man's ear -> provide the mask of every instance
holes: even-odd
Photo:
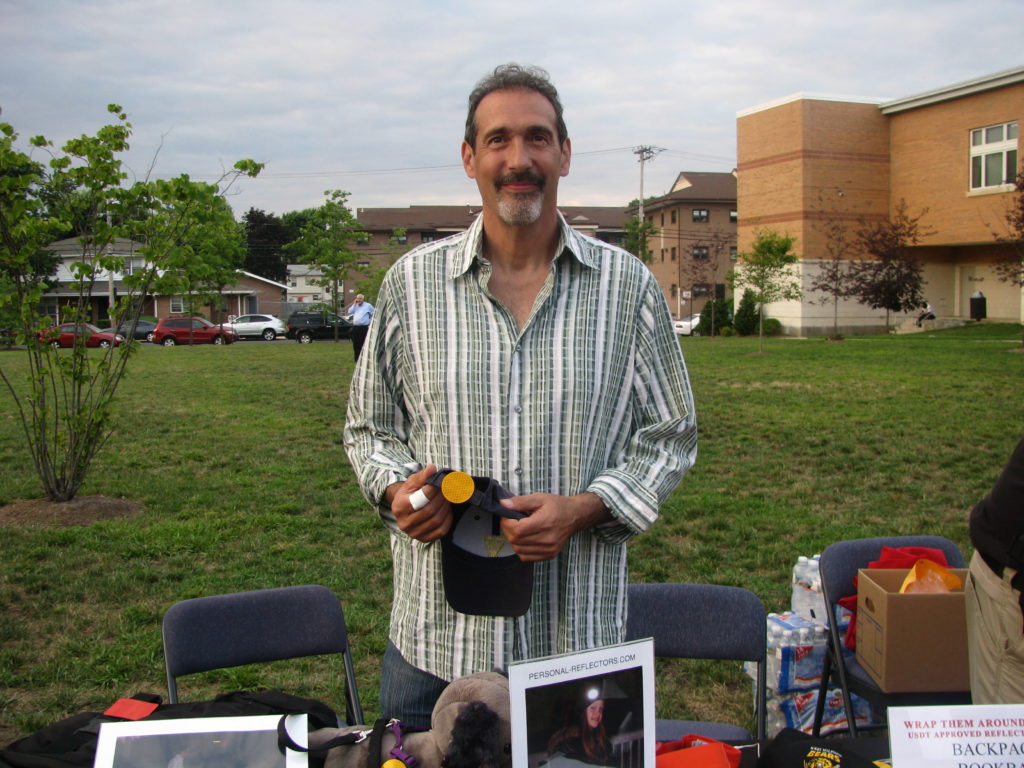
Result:
[[[562,157],[560,169],[560,176],[564,177],[568,175],[570,166],[571,154],[571,140],[567,137],[563,143],[562,150]]]
[[[464,169],[468,177],[475,180],[475,171],[473,167],[474,151],[472,147],[465,141],[463,141],[461,147],[461,153]]]

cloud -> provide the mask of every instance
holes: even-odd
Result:
[[[0,0],[0,42],[5,70],[0,86],[1,116],[25,136],[42,133],[58,141],[102,126],[107,102],[119,103],[129,112],[135,131],[129,165],[144,174],[159,149],[156,173],[214,177],[238,158],[249,157],[268,163],[262,178],[244,181],[230,201],[238,214],[252,206],[279,213],[320,204],[325,188],[347,188],[356,207],[476,202],[476,188],[463,174],[457,157],[467,94],[476,80],[499,62],[514,60],[545,66],[561,91],[576,154],[571,175],[559,189],[564,203],[623,205],[640,192],[634,145],[649,144],[669,149],[646,167],[645,194],[663,193],[681,170],[731,170],[735,160],[735,112],[799,91],[897,98],[1019,65],[1016,0],[990,0],[983,24],[975,7],[955,0],[831,0],[817,4],[788,0],[768,4],[730,0],[700,5],[654,0],[636,8],[605,0],[553,3],[528,0],[498,6],[461,0],[380,0],[372,4],[303,0],[287,4],[258,0],[218,3],[211,0],[47,0]]]

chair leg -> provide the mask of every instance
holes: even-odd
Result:
[[[818,690],[812,734],[816,737],[820,736],[820,730],[822,725],[829,685],[832,674],[832,659],[831,646],[826,648],[824,656],[821,679]]]

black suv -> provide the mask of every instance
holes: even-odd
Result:
[[[337,328],[337,339],[350,339],[352,325],[349,321],[330,312],[313,312],[298,312],[291,315],[287,322],[287,337],[298,341],[303,344],[310,343],[315,339],[328,339],[333,340],[335,336],[335,328]]]

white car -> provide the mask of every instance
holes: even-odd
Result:
[[[284,336],[287,332],[287,327],[283,321],[276,316],[264,314],[249,314],[238,317],[225,325],[233,328],[240,338],[261,338],[268,341],[272,341],[279,336]]]
[[[681,319],[674,320],[674,329],[676,334],[683,335],[697,335],[697,327],[700,321],[701,315],[697,313]]]

